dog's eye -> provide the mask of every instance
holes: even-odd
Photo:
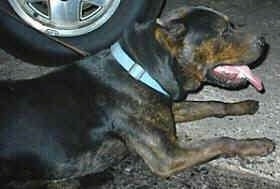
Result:
[[[231,33],[231,28],[230,27],[226,27],[221,33],[222,38],[223,37],[226,37],[230,35]]]
[[[221,36],[226,37],[230,35],[231,35],[232,32],[238,29],[235,25],[236,24],[231,23],[233,22],[228,22],[225,28],[221,33]]]
[[[231,22],[229,22],[229,26],[232,31],[237,31],[241,29],[247,25],[245,24],[235,24]]]
[[[236,28],[238,27],[234,26],[236,25],[231,22],[229,22],[229,26],[234,30],[238,29]]]

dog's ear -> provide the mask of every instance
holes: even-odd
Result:
[[[186,7],[182,7],[169,11],[165,14],[160,17],[157,21],[158,24],[165,28],[169,28],[170,26],[171,25],[175,23],[185,23],[185,21],[191,17],[195,17],[195,15],[200,14],[199,16],[201,16],[201,13],[205,14],[207,16],[211,16],[211,14],[215,14],[218,15],[226,20],[230,20],[229,19],[226,15],[211,8],[203,6],[184,6]]]
[[[182,45],[184,37],[186,33],[186,29],[184,25],[182,24],[174,24],[167,27],[162,27],[160,24],[155,30],[155,37],[160,44],[168,51],[170,52],[172,56],[176,56],[177,52],[180,48]]]
[[[183,20],[192,9],[191,7],[180,7],[182,8],[175,9],[170,11],[166,14],[156,20],[157,26],[156,30],[155,31],[155,36],[158,42],[168,51],[175,57],[178,51],[181,47],[185,36],[187,32],[187,29],[185,25]]]
[[[170,24],[171,25],[175,23],[178,23],[178,21],[184,19],[188,14],[189,13],[193,10],[193,7],[179,7],[181,8],[174,9],[161,16],[158,20],[157,18],[157,24],[158,24],[164,28],[170,28]]]

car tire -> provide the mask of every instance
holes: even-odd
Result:
[[[36,65],[53,66],[64,65],[83,58],[83,56],[59,43],[55,42],[51,38],[28,26],[14,13],[7,0],[0,1],[0,47],[14,56],[22,60]],[[108,47],[119,38],[123,30],[135,21],[142,22],[152,19],[158,16],[162,9],[165,0],[158,0],[154,1],[144,0],[122,0],[121,4],[114,14],[102,27],[87,34],[75,37],[62,37],[56,38],[61,41],[91,54],[93,54],[103,49]]]

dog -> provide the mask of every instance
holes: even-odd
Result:
[[[230,115],[239,115],[254,114],[258,108],[258,102],[253,100],[231,103],[208,101],[203,102],[185,101],[187,94],[198,91],[205,83],[229,89],[242,89],[250,83],[259,91],[263,90],[262,81],[252,73],[249,66],[254,66],[264,55],[268,46],[264,38],[240,32],[228,17],[217,11],[204,7],[184,7],[172,11],[159,19],[131,25],[123,34],[117,45],[110,49],[104,50],[79,62],[64,67],[55,72],[35,79],[0,83],[0,173],[2,185],[10,186],[16,181],[29,183],[20,186],[30,188],[41,182],[51,187],[72,180],[78,186],[76,179],[86,175],[101,172],[124,158],[130,150],[136,152],[144,161],[153,173],[165,178],[175,173],[209,161],[221,156],[228,157],[264,156],[272,152],[275,147],[274,142],[266,138],[244,139],[239,140],[227,137],[221,137],[197,142],[195,145],[181,146],[176,136],[175,123],[192,121],[210,117],[222,117]],[[122,52],[131,61],[135,63],[127,71],[117,55]],[[158,87],[140,79],[144,74],[155,83]],[[136,66],[140,75],[132,73]]]

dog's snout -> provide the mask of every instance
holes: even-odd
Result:
[[[264,36],[263,38],[262,36],[258,38],[256,42],[257,46],[261,48],[265,47],[266,46],[266,42]]]

